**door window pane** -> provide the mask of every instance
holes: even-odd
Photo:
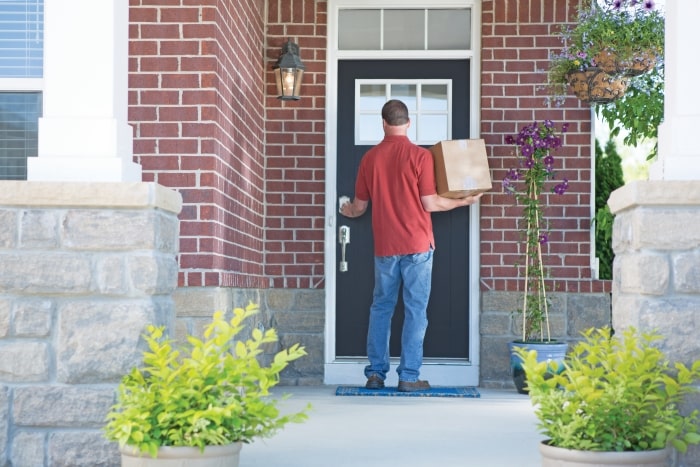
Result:
[[[419,132],[416,138],[420,141],[427,142],[431,141],[434,143],[448,139],[448,119],[446,114],[440,115],[421,115],[416,126]]]
[[[425,10],[384,10],[383,31],[384,45],[383,50],[425,50]]]
[[[446,111],[448,108],[448,90],[447,85],[443,84],[438,85],[426,85],[422,86],[422,91],[421,108],[426,111]]]
[[[467,9],[452,9],[448,10],[428,10],[428,50],[458,50],[471,49],[471,10]]]
[[[0,78],[31,78],[42,77],[43,73],[43,0],[25,0],[21,1],[4,0],[0,2]]]
[[[41,93],[20,93],[0,92],[0,180],[26,180],[27,174],[27,157],[35,157],[38,153],[38,120],[42,112],[42,102]]]
[[[383,84],[360,84],[360,91],[359,110],[363,112],[366,111],[370,111],[379,112],[386,101],[386,86]]]
[[[339,11],[338,40],[338,50],[379,50],[381,46],[381,10],[358,10],[348,9]]]
[[[357,128],[356,132],[358,133],[358,140],[363,141],[380,142],[383,138],[383,129],[382,124],[381,111],[377,111],[376,113],[359,115],[358,118]]]
[[[417,110],[417,86],[414,84],[392,84],[390,90],[390,99],[398,99],[404,102],[408,108],[409,112]]]
[[[372,145],[381,141],[384,137],[381,119],[381,109],[386,101],[390,99],[399,99],[407,105],[411,122],[408,131],[408,136],[414,143],[424,145],[432,145],[439,141],[450,139],[451,135],[451,90],[452,82],[448,80],[366,80],[357,80],[355,89],[356,101],[355,127],[356,131],[355,145]]]

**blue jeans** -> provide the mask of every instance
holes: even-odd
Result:
[[[427,252],[414,254],[382,257],[375,257],[375,283],[372,304],[370,310],[369,324],[367,340],[367,352],[370,363],[365,369],[365,377],[376,374],[384,380],[390,368],[389,344],[392,318],[397,302],[401,283],[403,283],[404,321],[401,339],[401,352],[400,363],[397,369],[400,381],[413,382],[418,380],[423,358],[423,342],[428,323],[426,312],[431,288],[433,253],[432,249]]]

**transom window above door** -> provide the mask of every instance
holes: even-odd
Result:
[[[471,50],[471,8],[397,9],[340,9],[338,13],[338,50]]]
[[[374,145],[383,139],[381,108],[389,99],[399,99],[407,105],[411,122],[408,133],[409,139],[416,144],[431,145],[451,138],[451,108],[452,80],[380,80],[368,79],[366,80],[356,80],[355,125],[355,145]]]

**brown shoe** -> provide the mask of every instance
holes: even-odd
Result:
[[[368,377],[365,387],[367,389],[383,389],[385,386],[384,382],[380,377],[380,376],[376,374],[373,374]]]
[[[413,392],[425,390],[429,390],[430,386],[429,382],[424,380],[418,380],[414,382],[400,381],[399,380],[398,389],[399,392]]]

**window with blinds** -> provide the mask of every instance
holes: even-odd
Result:
[[[0,179],[9,180],[27,180],[27,158],[38,156],[38,121],[42,114],[42,98],[41,79],[43,75],[44,31],[44,0],[0,0]]]

